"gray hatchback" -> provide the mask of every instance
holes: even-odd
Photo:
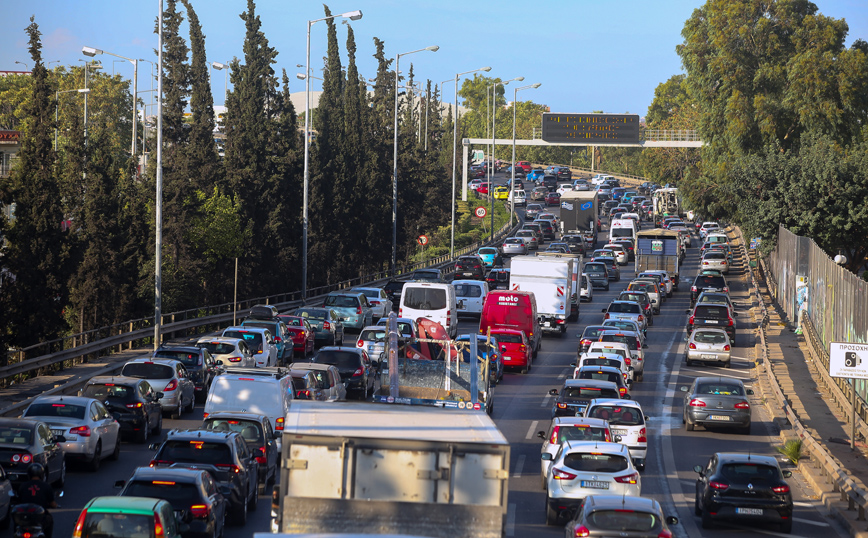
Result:
[[[741,380],[731,378],[711,377],[699,377],[688,387],[683,385],[680,390],[684,393],[682,422],[687,431],[693,431],[696,425],[711,427],[717,426],[737,429],[740,433],[749,435],[751,427],[751,407],[746,396],[753,394],[752,390],[746,388]]]

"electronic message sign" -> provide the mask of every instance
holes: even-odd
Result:
[[[590,144],[639,144],[640,124],[638,115],[622,114],[598,114],[592,113],[584,114],[544,113],[542,123],[542,139],[547,142],[554,143],[580,143],[584,142]]]

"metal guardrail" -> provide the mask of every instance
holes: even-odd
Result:
[[[833,491],[840,493],[841,500],[848,502],[848,510],[858,510],[857,520],[864,521],[866,509],[868,509],[868,492],[859,486],[846,472],[829,452],[807,430],[793,411],[781,389],[769,359],[769,354],[765,331],[768,324],[768,314],[759,287],[758,278],[753,267],[749,267],[752,290],[762,310],[762,315],[758,329],[762,353],[762,362],[770,383],[776,403],[783,412],[794,431],[802,442],[802,447],[807,453],[811,461],[824,477],[833,487]],[[736,231],[741,243],[744,259],[750,259],[741,230],[736,227]],[[768,274],[763,264],[764,274]]]

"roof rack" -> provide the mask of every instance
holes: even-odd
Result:
[[[229,367],[224,368],[224,374],[233,374],[250,375],[264,377],[272,377],[276,379],[279,379],[285,376],[289,371],[288,369],[279,367],[261,367],[257,368],[235,367]]]

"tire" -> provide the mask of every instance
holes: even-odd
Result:
[[[66,475],[66,463],[64,459],[61,465],[61,474],[59,479],[51,485],[56,489],[61,489],[64,487]]]
[[[527,366],[520,371],[521,374],[527,374],[529,369]]]
[[[722,361],[722,366],[725,368],[731,368],[731,361]]]
[[[694,513],[697,517],[702,515],[702,510],[699,503],[699,498],[698,493],[695,494],[694,503]]]
[[[248,506],[249,511],[256,511],[258,503],[258,487],[254,487],[253,489],[253,493],[252,500],[249,504],[249,508]]]
[[[135,442],[139,444],[144,444],[147,442],[148,432],[148,428],[146,424],[145,427],[141,429],[135,433]]]
[[[162,414],[159,414],[158,417],[157,425],[153,428],[152,433],[156,435],[160,435],[162,431]]]
[[[92,472],[97,472],[100,467],[102,454],[102,449],[101,440],[99,440],[95,449],[93,460],[88,464],[88,469]]]
[[[714,524],[707,510],[703,510],[701,514],[701,525],[703,529],[710,529],[714,527]]]
[[[548,495],[546,495],[546,525],[551,525],[549,526],[557,525],[559,521],[558,513],[553,509],[550,504]]]
[[[609,291],[610,289],[610,287],[608,283],[607,283],[604,289],[605,291]]]
[[[694,362],[695,361],[692,361],[686,357],[685,358],[686,366],[691,367],[689,366],[693,366]]]
[[[751,424],[749,423],[748,425],[739,429],[739,433],[743,435],[751,435]]]
[[[195,392],[194,395],[190,400],[190,403],[188,411],[192,414],[195,410],[195,405],[196,401],[195,396]],[[207,396],[207,392],[206,390],[206,394]]]
[[[118,461],[120,457],[121,442],[120,437],[120,433],[118,432],[117,438],[115,446],[114,451],[109,458],[110,459],[114,461]]]
[[[783,521],[780,524],[780,531],[781,533],[790,534],[792,531],[792,519],[787,519],[789,520]]]
[[[182,403],[179,403],[179,407],[175,410],[170,412],[170,418],[174,420],[176,420],[180,419],[182,410],[183,410],[182,405]]]
[[[248,501],[246,496],[245,496],[242,507],[235,512],[233,519],[235,524],[242,526],[247,523],[248,515]]]
[[[686,431],[694,431],[695,429],[695,425],[688,420],[690,419],[685,419],[685,427]]]
[[[10,502],[7,507],[7,511],[5,516],[0,522],[0,529],[5,530],[9,529],[11,521],[11,509],[12,505]]]

